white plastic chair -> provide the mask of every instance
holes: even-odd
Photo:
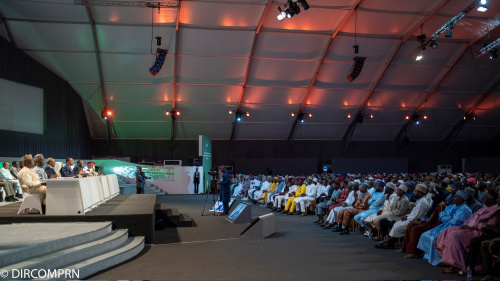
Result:
[[[18,215],[27,210],[25,209],[35,209],[39,211],[41,215],[42,213],[42,200],[43,194],[41,193],[34,193],[30,194],[25,192],[23,195],[23,201],[18,211]]]

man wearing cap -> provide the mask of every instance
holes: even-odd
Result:
[[[367,217],[364,222],[368,227],[372,229],[376,229],[380,228],[379,223],[381,219],[386,218],[393,215],[393,210],[397,205],[397,201],[400,197],[398,195],[402,193],[400,186],[396,192],[392,192],[386,195],[386,199],[385,200],[384,205],[378,212]],[[394,186],[391,182],[386,185],[386,191],[390,191],[390,189]],[[379,239],[373,238],[374,241]],[[407,206],[410,206],[409,201]],[[407,188],[404,186],[405,190]],[[403,195],[404,197],[404,191]]]
[[[88,174],[90,176],[95,176],[99,175],[95,172],[95,162],[91,161],[88,161],[87,164],[88,165],[83,168],[84,173]],[[195,190],[196,192],[194,193],[198,193],[196,188]],[[48,160],[47,163],[48,165]]]
[[[393,193],[394,189],[394,184],[390,183],[389,187],[384,191],[386,184],[382,181],[378,181],[376,186],[376,190],[373,192],[372,197],[368,200],[369,208],[365,211],[358,214],[354,216],[354,220],[362,227],[367,228],[364,235],[366,237],[370,236],[371,231],[367,229],[370,228],[370,225],[365,225],[364,220],[369,216],[376,213],[381,209],[384,204],[386,197],[385,195],[388,194],[389,196]]]
[[[286,203],[284,211],[281,212],[284,213],[294,213],[296,208],[296,202],[293,200],[295,199],[302,196],[306,191],[307,187],[301,179],[295,193],[292,193],[291,195],[286,202]]]
[[[460,271],[466,271],[465,257],[467,255],[469,243],[472,239],[481,235],[481,229],[488,225],[493,225],[496,223],[497,213],[499,208],[494,197],[488,193],[483,196],[483,201],[486,205],[476,212],[472,214],[472,216],[460,226],[453,226],[445,229],[436,239],[435,248],[438,253],[442,258],[443,263],[450,265],[451,266],[443,271],[445,273],[456,273]]]
[[[298,213],[302,216],[306,216],[305,209],[309,204],[311,202],[315,200],[316,198],[316,194],[318,178],[314,178],[308,182],[305,193],[304,193],[299,197],[295,198],[294,201],[296,204]],[[288,213],[291,214],[293,213]]]
[[[286,202],[289,197],[296,191],[297,187],[297,180],[293,179],[290,183],[289,181],[287,184],[281,192],[277,195],[273,197],[273,211],[279,211],[281,212],[283,202]]]
[[[338,216],[338,220],[342,225],[338,231],[341,231],[340,235],[348,235],[349,233],[348,227],[351,219],[356,215],[368,209],[369,207],[368,200],[373,196],[366,190],[369,186],[365,183],[362,183],[359,188],[360,193],[359,197],[355,192],[356,201],[353,205],[353,208],[349,209],[345,209],[341,211]]]
[[[21,158],[25,166],[19,171],[19,179],[22,188],[24,192],[31,193],[39,193],[43,194],[42,201],[45,206],[46,183],[42,183],[40,179],[36,173],[32,169],[35,165],[31,153],[30,155],[26,155]]]
[[[359,192],[359,184],[356,182],[350,182],[345,188],[342,192],[341,195],[337,201],[338,204],[334,204],[326,220],[325,224],[319,225],[324,229],[330,229],[335,226],[340,229],[340,227],[338,224],[338,215],[342,210],[347,209],[353,208],[353,204],[355,203],[356,199],[360,193]],[[346,198],[343,196],[347,193],[348,194]],[[329,209],[332,207],[330,205]]]
[[[469,207],[471,209],[472,213],[475,213],[484,206],[482,204],[477,200],[475,198],[476,189],[472,188],[469,187],[464,190],[467,193],[468,197],[466,203]]]
[[[331,205],[335,204],[336,201],[339,197],[341,193],[340,188],[340,182],[336,181],[333,181],[331,185],[330,192],[331,190],[331,197],[322,201],[317,204],[316,213],[317,217],[318,215],[318,220],[314,222],[320,224],[324,223],[324,213],[326,213]]]
[[[374,246],[377,248],[388,249],[393,249],[395,246],[396,239],[403,237],[407,226],[410,223],[421,218],[426,212],[430,206],[428,201],[423,197],[427,194],[427,189],[423,184],[418,184],[415,189],[414,196],[417,200],[415,206],[407,217],[406,215],[401,216],[399,221],[395,222],[388,220],[387,218],[380,220],[380,228],[381,236],[385,237],[388,232],[389,238]]]
[[[472,214],[472,212],[469,207],[465,204],[468,195],[463,191],[460,190],[455,193],[453,200],[454,204],[447,207],[445,209],[439,216],[441,223],[440,225],[428,231],[423,233],[419,240],[417,248],[424,252],[424,259],[428,260],[429,263],[435,266],[441,262],[441,257],[436,250],[434,246],[436,239],[445,229],[449,227],[462,225]]]

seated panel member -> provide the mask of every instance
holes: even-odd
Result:
[[[85,177],[89,176],[88,175],[84,170],[83,160],[78,160],[77,163],[73,169],[73,174],[76,176]]]
[[[66,158],[66,165],[65,165],[62,167],[60,172],[62,177],[74,177],[75,175],[73,172],[73,167],[74,162],[73,158]]]
[[[90,176],[97,176],[98,174],[99,173],[95,172],[95,162],[91,161],[88,161],[86,166],[84,167],[83,171]]]
[[[43,194],[42,202],[45,206],[46,187],[46,183],[42,183],[40,179],[36,173],[32,169],[35,165],[33,160],[32,155],[24,155],[22,159],[24,166],[19,172],[19,179],[23,190],[27,193],[39,193]]]
[[[48,158],[47,160],[47,164],[45,168],[45,172],[47,176],[47,177],[52,178],[56,178],[58,177],[54,168],[55,166],[55,160],[52,158]]]
[[[45,162],[44,158],[42,154],[38,154],[34,157],[35,165],[36,165],[33,169],[33,171],[35,171],[41,180],[42,179],[48,179],[48,177],[44,169],[42,168],[45,163]]]

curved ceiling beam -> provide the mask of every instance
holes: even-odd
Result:
[[[439,78],[428,93],[412,113],[409,118],[403,125],[396,135],[393,141],[402,140],[406,136],[412,125],[414,116],[419,113],[425,104],[429,99],[436,91],[439,86],[445,78],[451,71],[456,64],[463,55],[471,46],[475,44],[485,36],[481,35],[472,40],[466,45],[463,46],[457,55],[452,62],[441,74]]]
[[[354,115],[348,128],[343,137],[343,141],[347,141],[344,151],[346,151],[348,147],[351,137],[354,132],[357,122],[358,118],[376,89],[382,78],[385,74],[388,68],[392,62],[395,56],[401,47],[403,43],[407,41],[417,29],[421,27],[424,23],[438,12],[449,0],[440,0],[437,4],[430,12],[417,23],[403,36],[395,49],[386,63],[383,69],[370,89],[364,100],[361,105],[358,109],[356,115]]]
[[[354,13],[363,0],[356,0],[351,6],[348,13],[345,14],[343,18],[335,29],[333,30],[328,39],[322,54],[317,65],[303,99],[299,109],[299,112],[303,110],[314,85],[316,82],[318,74],[325,59],[331,44],[333,40]],[[287,139],[290,140],[292,139],[299,119],[299,114],[296,114],[296,117],[293,123],[288,136]]]
[[[491,93],[499,84],[500,86],[500,74],[495,80],[487,89],[476,101],[473,105],[467,112],[465,116],[468,116],[472,114],[477,108]],[[459,134],[461,129],[469,119],[470,118],[465,118],[465,120],[462,116],[459,121],[450,129],[446,135],[442,140],[442,141],[446,141],[451,138],[452,135],[456,132],[455,136],[454,138],[458,137],[458,133]]]
[[[102,66],[99,48],[98,36],[97,35],[96,26],[92,12],[91,7],[85,5],[85,7],[92,33],[94,48],[94,52],[95,54],[98,73],[100,87],[103,104],[103,108],[107,108],[107,103],[106,99],[107,99],[102,70]],[[111,137],[112,129],[112,121],[108,119],[106,121],[106,131],[107,133],[106,135],[108,142]],[[114,137],[118,137],[117,135]],[[115,133],[116,135],[116,130]]]
[[[255,50],[256,43],[264,22],[267,16],[272,5],[273,0],[268,0],[265,8],[262,14],[255,32],[252,42],[250,53],[248,57],[248,61],[243,79],[242,86],[238,103],[237,110],[238,111],[240,110],[248,78],[251,65]],[[236,113],[233,122],[231,131],[230,140],[234,139],[237,121],[236,120]]]
[[[0,9],[0,21],[3,25],[4,27],[9,40],[16,48],[17,46],[17,45],[11,31],[9,24],[7,20],[3,15],[3,14]]]

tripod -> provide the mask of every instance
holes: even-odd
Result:
[[[205,214],[205,210],[207,206],[209,195],[211,192],[212,194],[212,198],[213,202],[214,210],[212,214],[213,216],[217,216],[216,215],[215,205],[218,200],[217,187],[217,181],[215,177],[213,176],[212,175],[211,181],[210,188],[206,195],[205,203],[201,216],[206,216],[211,214]]]

